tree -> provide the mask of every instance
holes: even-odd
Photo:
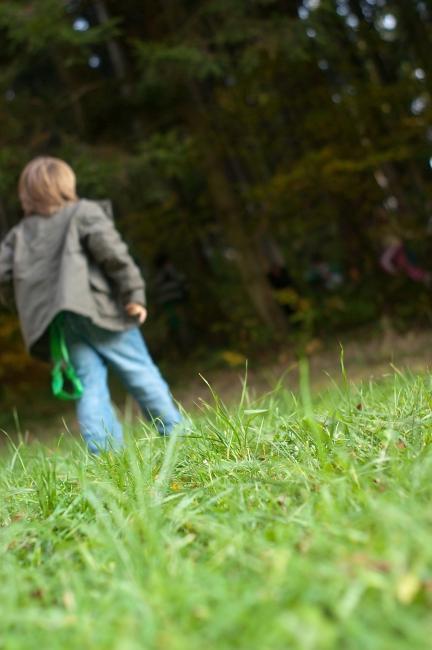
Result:
[[[0,89],[0,186],[3,228],[19,216],[15,186],[20,169],[30,156],[46,152],[66,157],[78,171],[81,195],[113,198],[120,226],[131,241],[134,254],[148,268],[157,251],[166,250],[191,278],[191,312],[206,341],[250,347],[260,340],[285,338],[291,325],[267,278],[271,263],[262,244],[262,233],[276,243],[298,294],[309,299],[319,328],[355,319],[360,286],[348,280],[353,265],[365,279],[361,287],[364,314],[378,316],[379,300],[368,278],[379,281],[376,259],[381,244],[379,231],[383,218],[401,232],[418,239],[418,251],[427,258],[423,234],[430,203],[429,157],[432,73],[428,55],[431,36],[431,10],[419,1],[309,0],[294,2],[283,0],[174,0],[169,3],[103,0],[4,1],[0,4],[0,31],[2,38]],[[306,280],[312,262],[318,255],[344,269],[343,300],[350,304],[336,316],[323,297]],[[415,312],[414,298],[406,298]]]

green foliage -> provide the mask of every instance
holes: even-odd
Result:
[[[151,292],[154,256],[163,249],[190,279],[190,318],[205,344],[236,345],[240,333],[242,352],[273,339],[285,340],[290,326],[265,275],[274,262],[263,249],[262,239],[273,240],[292,277],[295,291],[311,305],[311,318],[297,314],[293,323],[313,322],[314,328],[341,327],[378,316],[391,299],[392,285],[376,264],[382,247],[383,213],[389,227],[419,248],[419,263],[428,266],[430,243],[423,241],[431,203],[429,160],[431,14],[421,2],[387,1],[373,5],[362,0],[347,0],[342,9],[331,0],[316,3],[231,0],[178,0],[168,3],[104,0],[17,2],[5,0],[0,7],[0,30],[3,46],[0,55],[0,196],[8,227],[20,217],[16,196],[17,178],[22,167],[34,154],[49,153],[65,157],[77,170],[81,195],[114,200],[117,221],[147,273]],[[326,309],[334,294],[321,301],[321,292],[305,281],[317,253],[342,272],[345,284],[334,293],[345,309]],[[407,280],[399,306],[405,320],[427,321],[423,298],[417,308],[418,293]],[[394,29],[385,29],[382,20],[391,13],[397,21]],[[89,29],[74,29],[76,19],[87,19]],[[153,329],[149,336],[157,340],[158,318]]]
[[[0,27],[6,31],[9,50],[16,54],[31,57],[67,45],[71,47],[71,51],[77,52],[83,45],[91,45],[107,39],[116,35],[115,21],[111,21],[103,26],[97,26],[87,32],[75,31],[72,26],[68,13],[63,5],[55,0],[41,0],[31,3],[21,0],[17,2],[4,2],[0,7]],[[69,58],[65,62],[70,65],[73,59]]]
[[[162,43],[152,44],[136,42],[136,53],[138,58],[142,61],[141,66],[153,81],[157,81],[161,75],[171,74],[176,75],[176,73],[180,74],[183,78],[183,82],[189,78],[203,80],[207,78],[220,77],[223,71],[216,61],[206,52],[197,48],[180,44],[172,46],[166,45]]]

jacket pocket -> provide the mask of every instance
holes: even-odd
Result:
[[[109,281],[102,272],[97,269],[91,269],[89,273],[89,281],[91,288],[97,291],[113,295],[114,291]]]
[[[92,270],[89,275],[89,282],[92,295],[97,311],[101,316],[119,318],[121,315],[121,309],[116,299],[114,291],[107,278],[99,271]]]

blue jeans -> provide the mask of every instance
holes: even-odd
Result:
[[[167,435],[181,420],[180,414],[174,403],[167,385],[151,358],[140,331],[136,328],[120,332],[114,332],[103,329],[95,325],[88,318],[67,311],[64,315],[64,327],[66,340],[72,364],[84,387],[84,393],[77,403],[77,413],[80,429],[90,451],[96,453],[103,450],[120,448],[123,443],[123,431],[112,406],[107,380],[109,366],[119,377],[127,390],[136,400],[145,416],[154,421],[159,433]]]

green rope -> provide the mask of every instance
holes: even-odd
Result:
[[[62,314],[59,314],[52,322],[50,328],[50,340],[51,356],[53,364],[51,385],[54,396],[60,399],[67,400],[74,400],[78,399],[82,396],[84,391],[83,386],[75,371],[70,359],[65,339]],[[65,387],[69,384],[70,390]]]

